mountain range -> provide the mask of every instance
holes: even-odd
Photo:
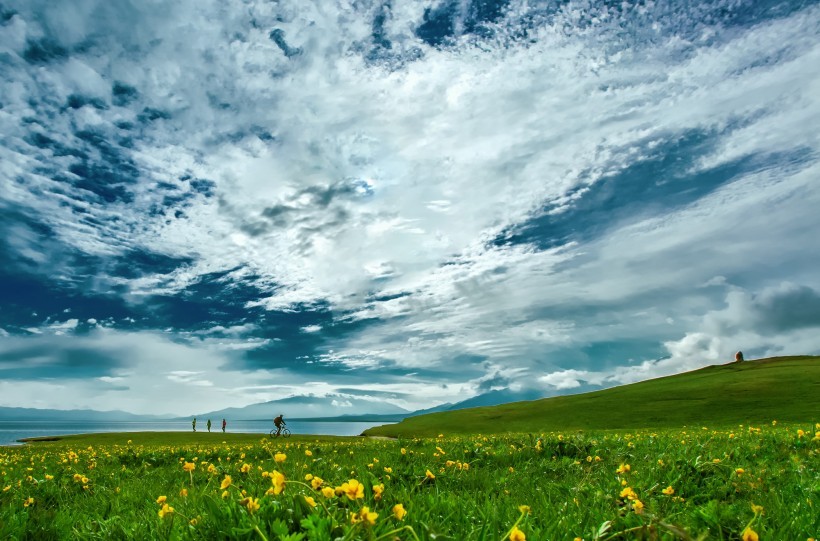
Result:
[[[519,392],[503,389],[490,391],[455,403],[446,403],[430,408],[411,411],[383,401],[343,395],[330,394],[325,396],[311,395],[300,395],[239,407],[228,408],[182,417],[170,415],[139,415],[121,411],[101,411],[85,409],[64,410],[6,407],[0,407],[0,421],[142,421],[200,418],[240,420],[267,420],[284,413],[286,419],[394,422],[418,415],[476,407],[496,405],[510,402],[539,399],[544,395],[533,392]]]

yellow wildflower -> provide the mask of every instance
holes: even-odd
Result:
[[[520,505],[518,508],[519,512],[521,512],[523,514],[530,514],[531,510],[530,506],[526,505]]]
[[[271,474],[271,481],[273,486],[274,492],[277,495],[283,491],[285,487],[285,476],[281,473],[275,470]]]
[[[346,495],[351,500],[360,499],[364,499],[364,487],[358,480],[352,479],[341,485],[342,493]]]
[[[284,462],[286,460],[287,456],[283,453],[275,453],[274,458],[275,462],[280,463]]]
[[[407,513],[403,506],[404,505],[400,503],[393,506],[392,511],[394,517],[398,520],[402,520]]]
[[[76,482],[81,482],[81,481],[83,477],[81,474],[77,473],[76,472],[73,476],[73,480]]]
[[[167,515],[173,514],[174,512],[174,508],[170,506],[166,503],[164,503],[161,508],[158,512],[159,518],[163,518]]]
[[[35,500],[33,497],[29,497],[25,499],[23,503],[24,507],[28,507],[35,504]]]
[[[402,455],[406,455],[407,453],[407,452],[405,448],[401,448],[400,451]]]
[[[241,473],[247,473],[250,471],[251,467],[249,464],[245,463],[244,463],[240,469]]]
[[[305,502],[312,508],[317,506],[317,504],[314,499],[313,497],[308,496],[304,496]]]
[[[523,531],[522,531],[516,526],[514,526],[511,531],[509,537],[509,541],[526,541],[526,537]]]
[[[633,510],[638,514],[641,514],[644,508],[644,504],[638,499],[635,499],[632,503]]]
[[[249,513],[252,514],[256,511],[260,509],[261,506],[258,502],[258,498],[247,497],[240,501],[240,504],[246,507]]]
[[[230,475],[226,475],[221,484],[220,487],[221,490],[226,490],[232,483],[232,479]]]
[[[158,504],[162,504],[166,502],[167,498],[165,495],[161,495],[157,498],[156,503]]]
[[[736,468],[735,472],[737,475],[741,475],[745,473],[745,470],[742,468]]]
[[[313,477],[312,482],[311,480],[311,485],[314,490],[318,490],[322,485],[324,481],[323,480],[322,478],[318,477]]]
[[[180,492],[180,496],[185,497],[189,496],[188,495],[188,491],[186,488],[182,488]]]
[[[634,490],[630,487],[627,486],[627,487],[623,489],[620,493],[620,498],[626,498],[630,500],[633,500],[637,499],[637,495]]]
[[[196,467],[196,464],[192,462],[185,462],[183,466],[183,470],[188,472],[192,472]]]
[[[622,464],[617,468],[616,472],[617,474],[621,474],[626,473],[631,471],[631,466],[628,464]]]
[[[355,512],[351,517],[351,522],[355,524],[361,522],[369,526],[375,525],[376,520],[378,516],[378,513],[370,511],[369,507],[363,506],[359,513],[355,514]]]
[[[321,490],[322,494],[325,498],[332,498],[335,494],[335,492],[333,488],[329,487],[325,487]]]
[[[309,457],[312,456],[312,452],[310,450],[306,449],[305,451],[305,455]]]
[[[372,487],[374,494],[374,499],[377,501],[381,500],[383,491],[384,491],[384,486],[385,485],[381,484],[379,485],[375,485]]]
[[[671,485],[666,488],[662,490],[662,493],[666,495],[673,495],[675,491],[674,490],[674,489]]]
[[[305,481],[310,481],[313,479],[313,475],[309,473],[307,473],[304,478]]]
[[[742,541],[759,541],[759,537],[757,533],[748,526],[742,533]]]
[[[434,480],[437,477],[428,469],[426,472],[425,477],[426,475],[426,479]]]

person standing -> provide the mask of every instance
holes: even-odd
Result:
[[[738,351],[735,355],[735,362],[743,362],[744,360],[743,353],[740,351]]]
[[[209,433],[211,432],[211,428],[212,424],[210,419],[208,419],[207,422],[206,426]]]
[[[226,421],[223,417],[222,424],[222,429],[223,433],[225,432],[226,428]]]
[[[196,432],[196,418],[194,417],[192,421],[192,424],[193,432]]]

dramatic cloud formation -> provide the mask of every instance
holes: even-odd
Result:
[[[333,395],[340,409],[362,396],[413,409],[504,389],[530,396],[590,390],[729,361],[739,348],[749,357],[820,352],[820,253],[817,249],[820,99],[820,8],[810,1],[625,4],[423,0],[413,2],[223,1],[138,2],[10,0],[0,7],[0,406],[75,407],[183,414],[304,394]]]

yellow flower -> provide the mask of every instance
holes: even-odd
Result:
[[[83,477],[81,474],[77,473],[76,472],[73,476],[73,480],[76,482],[81,482],[81,481]]]
[[[325,487],[321,490],[322,494],[325,498],[332,498],[335,494],[335,492],[333,488],[329,487]]]
[[[381,484],[379,485],[375,485],[372,487],[374,494],[374,499],[377,501],[381,500],[383,491],[384,491],[384,486],[385,485]]]
[[[185,462],[183,468],[184,471],[191,472],[196,468],[196,464],[192,462]]]
[[[232,479],[230,475],[226,475],[221,484],[220,487],[221,490],[226,490],[232,483]]]
[[[365,524],[370,526],[375,525],[376,520],[378,516],[378,513],[370,511],[369,507],[365,506],[364,505],[358,514],[353,514],[351,517],[351,522],[354,524],[361,522]]]
[[[244,463],[240,469],[241,473],[247,473],[250,471],[251,467],[249,464],[245,463]]]
[[[170,506],[166,503],[164,503],[162,507],[158,512],[159,518],[163,518],[167,515],[173,514],[174,512],[174,508]]]
[[[186,488],[182,488],[180,492],[180,496],[185,497],[189,496],[188,495],[188,491]]]
[[[224,490],[221,495],[222,499],[226,499],[229,495],[229,491],[225,490]]]
[[[166,502],[167,498],[165,495],[161,495],[157,498],[156,503],[158,504],[162,504]]]
[[[402,520],[407,513],[403,506],[404,505],[400,503],[393,506],[392,511],[394,517],[398,520]]]
[[[317,504],[316,503],[313,497],[308,496],[304,496],[304,498],[307,504],[311,507],[316,507]]]
[[[81,479],[82,484],[88,484],[89,480],[88,478],[83,476]]]
[[[278,495],[284,490],[285,486],[285,476],[281,473],[275,470],[274,469],[270,476],[274,491],[274,494]]]
[[[630,500],[634,500],[637,499],[637,495],[634,490],[630,487],[625,487],[620,493],[620,497],[622,498],[626,498]]]
[[[735,472],[737,475],[741,475],[745,473],[745,470],[742,468],[737,468],[735,471]]]
[[[247,510],[251,514],[260,509],[261,506],[258,502],[258,498],[247,497],[240,501],[240,504],[246,506]]]
[[[530,514],[531,510],[530,506],[526,505],[520,505],[518,508],[519,512],[521,512],[523,514]]]
[[[644,504],[638,499],[635,499],[632,503],[633,510],[638,514],[641,514],[644,508]]]
[[[621,474],[626,473],[631,471],[631,466],[628,464],[622,464],[617,468],[616,472],[617,474]]]
[[[304,478],[305,481],[310,481],[313,479],[313,475],[309,473],[307,473]]]
[[[662,493],[666,495],[673,495],[675,491],[674,490],[672,486],[671,485],[666,488],[662,490]]]
[[[509,473],[514,473],[515,470],[514,469],[511,465],[508,469]]]
[[[509,537],[509,541],[526,541],[526,537],[523,531],[522,531],[516,526],[514,526],[511,531]]]
[[[305,455],[309,457],[312,456],[312,452],[311,451],[306,449],[305,451]]]
[[[324,481],[323,480],[322,478],[318,477],[313,477],[312,482],[311,480],[311,485],[314,490],[318,490],[322,485]]]
[[[759,541],[759,537],[757,533],[753,530],[748,527],[742,532],[742,541]]]
[[[283,453],[275,453],[274,458],[275,462],[280,463],[284,462],[286,460],[287,456]]]
[[[402,455],[406,455],[407,453],[407,452],[405,448],[401,448],[400,451]]]
[[[804,437],[805,433],[802,429],[798,429],[797,431],[797,435],[799,439],[800,438]]]
[[[33,497],[29,497],[25,499],[23,503],[24,507],[28,507],[35,504],[35,500]]]
[[[751,503],[751,510],[756,514],[762,514],[764,510],[763,506],[757,505],[753,503]]]
[[[425,475],[427,479],[434,480],[436,477],[428,468]]]
[[[343,494],[347,495],[350,500],[360,499],[364,499],[364,486],[355,479],[352,479],[347,482],[343,483],[340,488],[341,488]]]
[[[52,480],[53,478],[53,476],[49,474],[46,474],[45,477],[46,480]]]

